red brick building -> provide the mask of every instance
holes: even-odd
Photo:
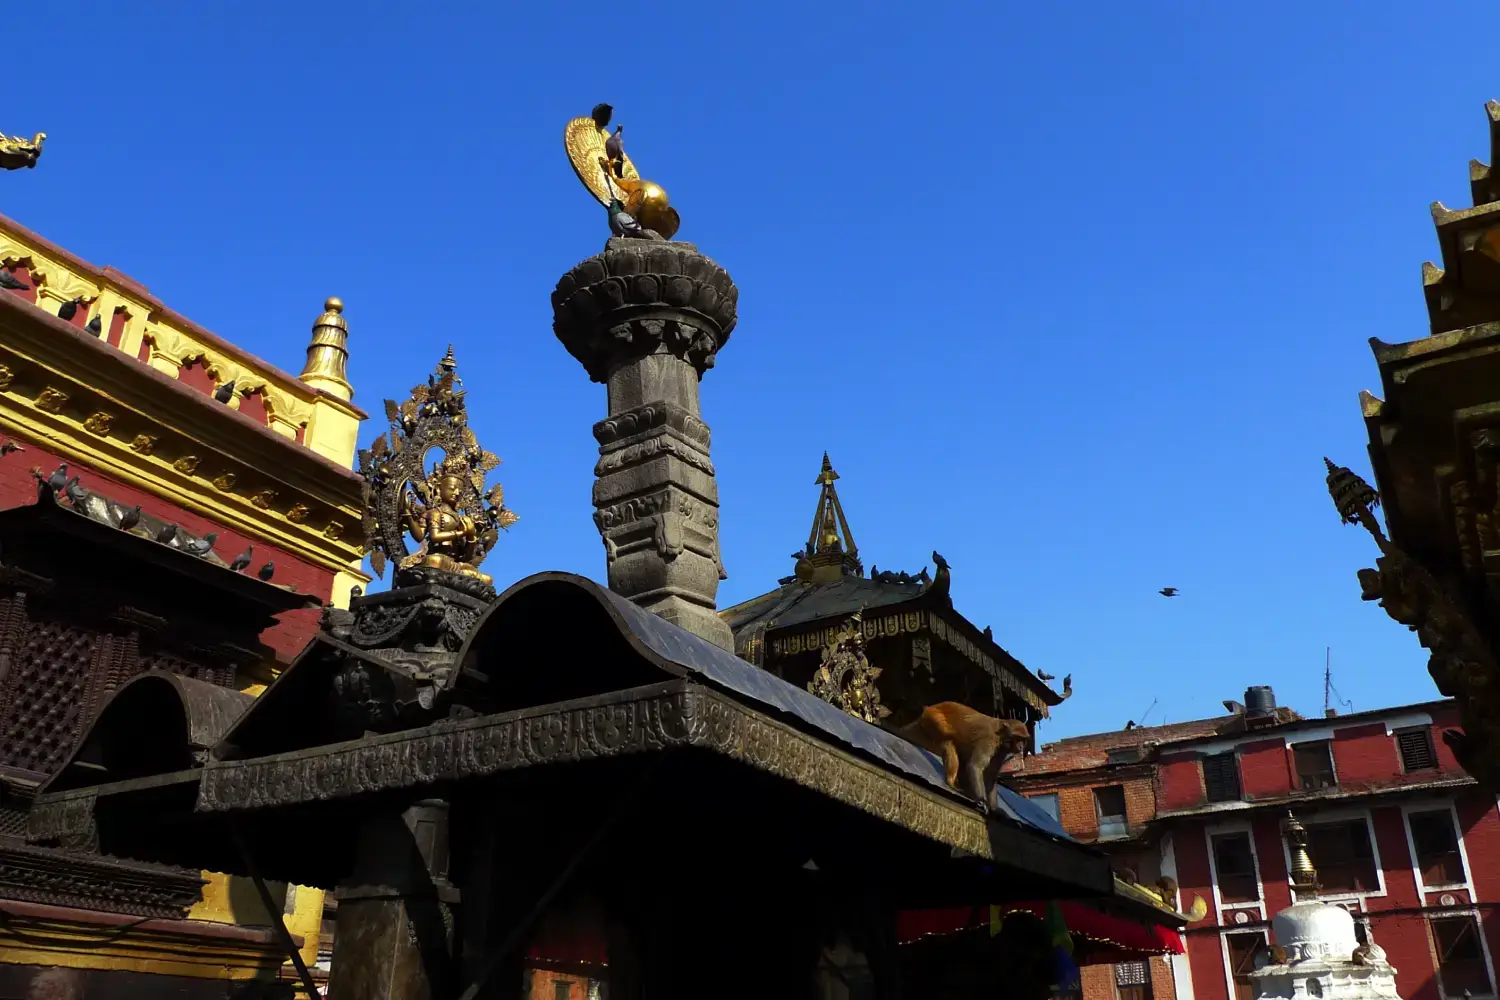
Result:
[[[1351,909],[1362,937],[1372,934],[1398,969],[1398,989],[1405,1000],[1495,996],[1494,953],[1500,936],[1500,820],[1496,803],[1459,769],[1441,734],[1458,725],[1457,707],[1444,701],[1310,720],[1274,706],[1268,689],[1251,689],[1249,709],[1213,719],[1082,737],[1047,745],[1039,755],[1013,764],[1009,778],[1015,788],[1056,812],[1072,836],[1096,841],[1147,884],[1162,874],[1176,879],[1184,909],[1199,895],[1208,903],[1207,917],[1187,928],[1187,956],[1152,962],[1146,971],[1152,995],[1208,1000],[1247,1000],[1255,953],[1267,946],[1270,917],[1293,902],[1282,822],[1292,809],[1307,828],[1325,898]],[[1085,1000],[1136,999],[1141,969],[1117,970],[1114,978],[1099,972],[1085,979]]]

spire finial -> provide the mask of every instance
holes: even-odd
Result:
[[[1291,886],[1298,894],[1299,899],[1304,896],[1316,896],[1319,886],[1319,879],[1308,850],[1308,833],[1294,814],[1289,811],[1284,824],[1284,829],[1290,848],[1291,865],[1290,870]]]
[[[344,304],[339,297],[329,297],[324,304],[324,311],[313,324],[306,364],[300,377],[303,382],[345,400],[352,400],[353,390],[346,375],[348,325],[342,314]]]
[[[862,565],[834,484],[838,477],[826,451],[823,455],[821,469],[814,482],[821,487],[811,533],[804,554],[811,567],[811,582],[833,582],[847,575],[863,576]]]
[[[453,346],[450,344],[444,357],[439,364],[441,369],[451,372],[456,371],[456,359],[454,353]]]

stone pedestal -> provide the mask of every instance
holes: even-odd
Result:
[[[452,976],[453,934],[452,904],[457,896],[448,881],[449,848],[448,805],[440,800],[418,802],[401,814],[381,817],[366,824],[355,847],[355,868],[349,882],[340,889],[334,952],[329,984],[329,1000],[438,1000],[449,995]]]
[[[698,383],[736,324],[737,290],[727,271],[686,243],[610,239],[604,252],[580,263],[562,278],[553,294],[555,334],[593,379],[608,386],[608,417],[593,427],[600,451],[593,496],[596,522],[605,546],[609,589],[726,649],[732,649],[732,633],[716,614],[717,585],[725,576],[718,542],[718,495],[710,457],[710,431],[700,416]]]

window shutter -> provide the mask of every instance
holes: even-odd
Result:
[[[1241,799],[1241,792],[1236,755],[1232,752],[1205,756],[1202,761],[1207,800],[1211,802],[1233,801]]]
[[[1436,769],[1437,762],[1430,729],[1424,727],[1397,731],[1396,736],[1403,771],[1408,772]]]

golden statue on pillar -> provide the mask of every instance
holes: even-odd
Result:
[[[608,104],[598,104],[589,117],[573,118],[565,126],[564,143],[571,163],[581,182],[609,211],[610,228],[614,235],[631,238],[671,240],[680,226],[679,214],[670,204],[665,190],[653,182],[643,179],[624,151],[622,126],[616,124],[614,133],[608,131],[614,109]]]
[[[26,168],[34,168],[42,152],[43,143],[47,137],[45,133],[38,132],[29,140],[22,137],[12,137],[0,133],[0,168],[11,170]]]
[[[364,478],[366,546],[375,575],[383,575],[387,560],[396,564],[394,583],[398,586],[430,581],[433,573],[448,579],[439,582],[469,581],[468,589],[488,590],[493,580],[478,567],[497,540],[499,532],[517,522],[518,516],[504,506],[504,488],[497,483],[485,490],[486,474],[501,464],[498,457],[482,448],[467,421],[464,396],[451,347],[433,375],[401,404],[387,399],[385,407],[392,429],[359,454],[360,472]],[[436,450],[442,454],[429,469],[427,456]],[[418,543],[416,551],[408,551],[407,536]]]

